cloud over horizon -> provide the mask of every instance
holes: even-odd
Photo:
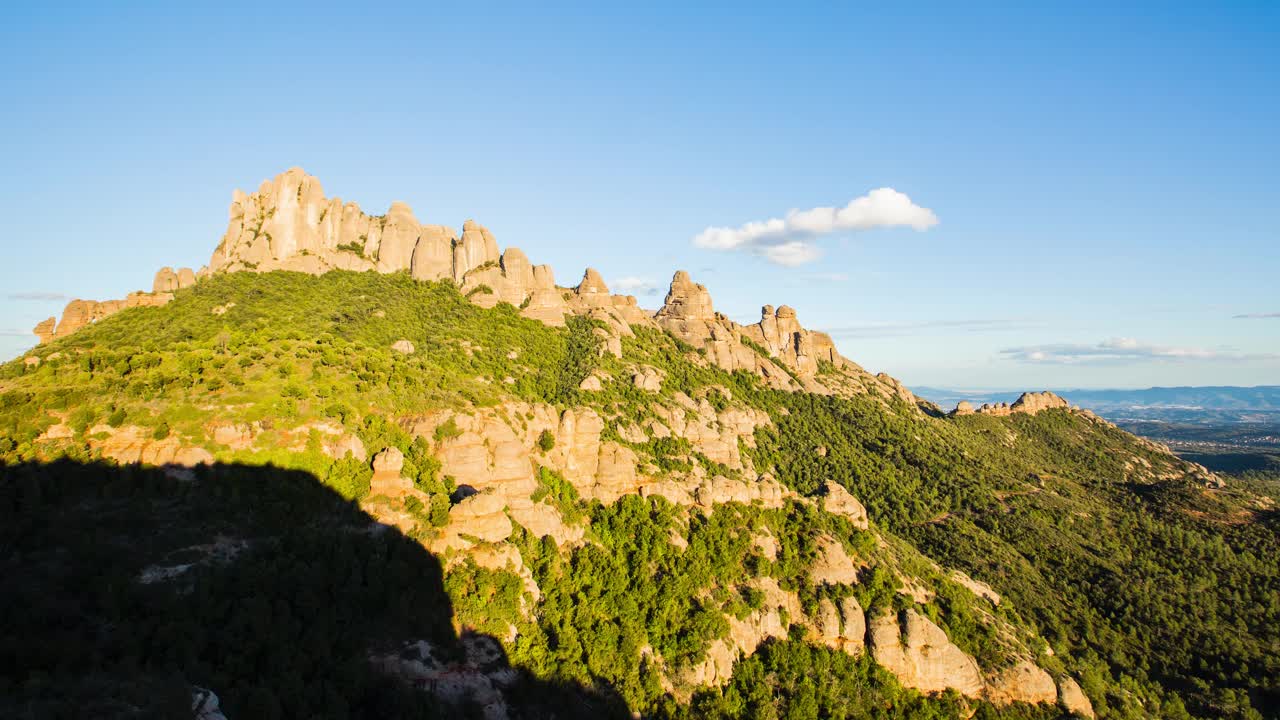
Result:
[[[784,217],[746,223],[737,227],[708,227],[694,237],[693,244],[698,247],[716,250],[742,250],[758,255],[775,264],[791,267],[814,261],[821,256],[821,250],[811,239],[840,231],[859,231],[883,227],[909,227],[922,232],[940,223],[933,211],[915,204],[906,194],[884,186],[855,199],[842,208],[817,207],[806,210],[791,209]]]
[[[997,318],[987,319],[936,320],[907,322],[890,321],[826,328],[826,332],[836,338],[873,338],[931,334],[959,331],[971,333],[1000,332],[1045,326],[1043,322],[1027,318]]]
[[[12,293],[7,296],[9,300],[22,301],[68,301],[72,298],[64,293],[52,292],[29,291]]]
[[[650,279],[633,276],[626,276],[613,280],[609,285],[614,291],[626,294],[643,295],[649,296],[658,294],[662,291],[659,283]]]
[[[1095,344],[1078,344],[1064,343],[1017,347],[1001,350],[1000,354],[1022,363],[1075,365],[1090,364],[1127,364],[1147,362],[1225,361],[1272,360],[1280,357],[1274,354],[1246,354],[1201,348],[1163,346],[1144,343],[1132,338],[1119,337],[1105,340]]]
[[[1272,312],[1268,313],[1250,313],[1234,315],[1232,319],[1280,319],[1280,312]]]

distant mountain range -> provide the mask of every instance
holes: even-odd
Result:
[[[1248,387],[1228,386],[1176,387],[1155,387],[1143,389],[1062,389],[1053,391],[1075,404],[1114,420],[1155,420],[1173,422],[1280,422],[1280,385]],[[1014,401],[1021,393],[1016,391],[959,390],[928,387],[913,387],[912,392],[949,410],[962,399],[976,404]]]

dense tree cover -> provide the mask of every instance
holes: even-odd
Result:
[[[1259,522],[1247,505],[1251,495],[1208,491],[1176,477],[1160,482],[1158,474],[1171,469],[1171,460],[1111,427],[1060,411],[1004,418],[970,417],[941,421],[885,412],[870,401],[790,394],[778,399],[790,414],[775,415],[777,427],[760,431],[757,463],[776,469],[778,477],[804,493],[824,479],[837,480],[866,502],[873,518],[935,559],[964,569],[996,586],[1012,603],[1013,611],[1026,620],[1083,674],[1102,711],[1124,716],[1186,716],[1186,703],[1200,717],[1256,717],[1251,707],[1276,708],[1280,694],[1280,540],[1274,523]],[[818,444],[828,448],[825,457],[809,451]]]
[[[1021,632],[1018,644],[1039,632],[1056,653],[1038,657],[1045,668],[1078,676],[1103,717],[1254,717],[1280,714],[1280,532],[1276,510],[1256,500],[1280,488],[1274,476],[1257,474],[1214,492],[1186,483],[1173,459],[1110,426],[1057,410],[1030,416],[945,418],[872,397],[843,398],[768,390],[748,372],[725,373],[667,334],[642,327],[624,341],[624,360],[600,355],[593,322],[576,318],[559,330],[523,318],[508,304],[485,310],[470,303],[449,283],[417,283],[405,275],[333,272],[321,278],[291,273],[221,275],[179,292],[170,306],[127,310],[39,350],[46,361],[34,369],[16,361],[0,366],[0,457],[11,462],[53,456],[89,460],[84,444],[95,426],[141,425],[153,437],[203,438],[210,417],[260,423],[259,444],[247,451],[218,450],[219,459],[302,471],[352,500],[369,493],[368,463],[328,458],[313,431],[302,451],[280,448],[283,433],[306,422],[333,422],[359,435],[369,449],[396,446],[406,453],[405,472],[431,500],[411,509],[426,533],[446,520],[452,480],[441,475],[426,438],[413,439],[396,420],[439,408],[490,405],[512,399],[560,405],[589,404],[611,419],[604,437],[627,444],[662,472],[687,472],[699,464],[713,474],[728,474],[677,437],[626,442],[617,426],[654,417],[653,406],[680,392],[722,408],[742,404],[765,410],[773,420],[743,452],[795,491],[812,496],[825,480],[841,483],[866,504],[888,547],[869,548],[863,535],[793,503],[781,512],[739,507],[709,516],[682,513],[656,499],[630,498],[608,508],[587,505],[553,472],[540,474],[540,496],[570,517],[591,517],[590,543],[565,554],[529,537],[519,542],[544,596],[533,615],[516,612],[528,600],[514,575],[460,564],[443,594],[454,596],[456,618],[496,634],[518,625],[517,660],[546,681],[615,689],[636,707],[679,715],[656,687],[658,661],[669,669],[697,661],[709,640],[724,634],[722,613],[742,614],[754,600],[742,579],[761,573],[798,592],[807,609],[832,590],[805,581],[817,533],[833,534],[871,565],[856,590],[865,607],[899,606],[898,574],[920,579],[938,594],[922,611],[944,626],[955,642],[991,667],[1008,659],[1010,648],[985,619],[993,615]],[[804,659],[848,679],[850,696],[873,697],[877,686],[864,670],[795,641],[777,644],[733,680],[739,699],[701,699],[706,716],[773,717],[750,703],[769,689],[804,718],[814,706],[837,712],[822,687],[813,695],[793,669]],[[995,609],[955,586],[925,556],[992,584],[1006,599]],[[633,387],[626,369],[632,364],[653,365],[665,375],[659,395]],[[766,561],[744,537],[765,527],[781,540],[778,561]],[[34,438],[57,421],[74,432],[68,441],[36,444]],[[598,392],[579,392],[580,381],[596,370],[617,377]],[[173,667],[138,656],[154,687]],[[412,341],[418,351],[405,356],[388,349],[399,338]],[[436,429],[436,443],[459,432],[448,422]],[[949,713],[945,700],[920,712]],[[111,648],[95,658],[133,657]],[[683,551],[672,543],[673,532],[689,541]],[[555,444],[550,434],[538,442],[545,452]],[[211,609],[202,620],[226,620]]]
[[[0,447],[6,454],[25,445],[57,420],[47,412],[67,412],[78,435],[98,423],[129,424],[201,438],[210,402],[218,402],[220,419],[262,422],[266,427],[259,447],[273,448],[273,427],[327,418],[346,423],[370,413],[409,412],[462,405],[491,405],[506,397],[563,404],[576,402],[579,384],[599,360],[592,321],[573,317],[562,331],[522,317],[508,303],[489,310],[470,304],[450,282],[420,283],[403,274],[332,272],[322,278],[296,273],[227,273],[178,293],[175,300],[162,308],[130,308],[42,349],[42,355],[61,354],[33,369],[18,362],[0,366],[0,382],[20,388],[0,393],[0,429],[11,447]],[[392,342],[408,338],[417,348],[411,356],[391,351]],[[212,309],[235,303],[224,315],[214,315]]]
[[[658,497],[627,496],[609,506],[591,505],[591,543],[564,554],[548,541],[524,536],[520,541],[523,555],[543,593],[534,624],[522,627],[513,657],[540,677],[613,688],[637,711],[677,713],[662,685],[661,676],[676,677],[702,659],[710,641],[727,635],[726,614],[742,619],[762,605],[763,595],[752,578],[773,578],[782,589],[798,592],[804,613],[813,615],[822,596],[838,601],[846,593],[856,594],[864,608],[904,607],[905,596],[900,595],[871,534],[854,529],[846,520],[794,501],[777,510],[731,503],[718,506],[712,514],[688,513]],[[824,535],[846,539],[847,550],[870,565],[864,581],[853,587],[815,585],[809,576],[817,551],[817,539]],[[834,680],[823,692],[854,702],[869,679],[866,659],[859,665],[845,654],[824,652],[814,656],[860,670]],[[973,609],[958,600],[968,591],[958,590],[954,603],[925,606],[922,610],[959,631],[964,621],[977,626]],[[934,706],[875,675],[874,684],[888,688],[883,699],[905,698],[903,709]],[[765,534],[777,542],[777,558],[769,558],[755,540]],[[800,709],[777,717],[838,717]],[[752,690],[758,696],[772,691],[763,685]],[[753,683],[750,667],[745,678],[734,682]]]

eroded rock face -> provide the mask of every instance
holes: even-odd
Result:
[[[1015,413],[1021,413],[1033,415],[1045,410],[1056,409],[1071,409],[1070,404],[1063,398],[1049,391],[1041,392],[1025,392],[1013,403],[985,403],[974,411],[969,403],[964,402],[960,403],[952,415],[969,415],[969,411],[992,416],[1008,416]],[[967,406],[968,411],[962,413],[960,405]]]
[[[500,495],[489,493],[479,493],[468,497],[452,507],[449,513],[449,523],[445,528],[448,533],[456,535],[467,535],[489,543],[503,541],[512,534],[513,526],[505,511],[506,503]]]
[[[1077,715],[1091,719],[1095,717],[1095,712],[1090,700],[1074,679],[1068,677],[1061,680],[1059,686],[1059,701],[1066,710]]]
[[[862,530],[866,530],[870,527],[866,508],[840,484],[828,481],[824,485],[824,506],[827,511],[848,518],[855,527]]]
[[[141,463],[145,465],[190,467],[201,464],[212,464],[213,456],[202,448],[185,445],[178,436],[171,435],[162,439],[155,439],[150,429],[130,425],[116,428],[105,425],[96,425],[88,431],[88,445],[103,456],[121,464]]]
[[[798,390],[821,394],[839,392],[848,394],[873,393],[887,399],[898,398],[912,405],[917,401],[908,389],[887,375],[873,376],[838,354],[830,335],[801,328],[793,308],[764,306],[760,323],[742,326],[715,312],[710,295],[705,286],[695,283],[687,272],[679,271],[674,276],[663,306],[653,317],[658,325],[686,343],[703,350],[711,363],[726,370],[742,370],[756,374],[768,385],[777,389]],[[827,365],[832,372],[822,373]]]
[[[383,495],[389,497],[401,497],[414,491],[413,480],[401,476],[404,463],[404,454],[397,448],[391,447],[383,450],[375,455],[372,462],[373,474],[370,486],[370,495]]]
[[[189,268],[180,268],[176,271],[169,267],[163,267],[156,274],[153,281],[152,294],[158,295],[164,293],[171,293],[191,286],[196,283],[196,274]]]
[[[163,306],[173,299],[171,291],[151,294],[139,291],[130,294],[122,300],[95,301],[78,299],[70,301],[64,309],[61,320],[53,324],[53,318],[42,321],[33,330],[42,344],[71,334],[84,327],[127,308]]]
[[[1002,705],[1014,702],[1039,703],[1054,703],[1059,695],[1052,676],[1028,659],[1023,659],[987,679],[987,698],[995,704]]]
[[[39,343],[42,344],[49,342],[55,337],[56,332],[57,318],[51,317],[37,324],[33,330],[34,334],[37,335]]]
[[[942,629],[914,610],[906,610],[901,615],[901,625],[898,616],[890,614],[878,616],[871,621],[869,634],[871,649],[874,659],[893,673],[903,685],[927,692],[939,692],[952,688],[967,696],[978,697],[984,688],[981,672],[975,660],[951,643]]]
[[[502,254],[491,231],[472,220],[465,221],[460,236],[446,226],[421,223],[407,204],[396,200],[383,216],[369,216],[355,204],[326,198],[318,180],[295,167],[263,183],[254,194],[234,193],[228,227],[208,266],[211,272],[290,270],[318,274],[337,269],[390,273],[407,270],[417,281],[451,279],[477,304],[490,307],[502,301],[527,308],[527,316],[552,324],[563,324],[563,301],[559,299],[549,266],[533,266],[518,248],[509,248]],[[164,276],[163,285],[170,285],[169,275]]]
[[[784,612],[788,618],[802,618],[802,609],[795,593],[782,590],[772,578],[755,578],[750,584],[762,593],[764,599],[760,609],[752,612],[743,620],[730,616],[726,616],[730,629],[729,637],[711,641],[703,661],[687,669],[679,680],[686,685],[703,686],[721,686],[731,678],[734,664],[741,655],[753,653],[762,641],[771,638],[787,638],[787,629],[782,620]]]
[[[818,539],[818,557],[815,561],[811,570],[811,578],[814,583],[838,585],[843,584],[855,584],[858,579],[858,567],[851,557],[847,553],[840,541],[829,536],[824,536]]]
[[[1049,391],[1041,392],[1025,392],[1011,406],[1013,412],[1019,412],[1034,415],[1041,411],[1049,409],[1069,409],[1070,405],[1065,399]]]

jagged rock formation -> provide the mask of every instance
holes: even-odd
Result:
[[[130,294],[123,300],[96,301],[78,299],[70,301],[64,309],[61,320],[51,317],[37,324],[33,331],[42,345],[55,339],[67,336],[84,327],[127,308],[140,307],[157,307],[166,304],[174,298],[172,292],[147,293],[139,291]]]
[[[986,403],[975,409],[970,401],[960,401],[952,412],[952,416],[962,416],[974,414],[981,414],[995,416],[1007,416],[1017,413],[1033,415],[1045,410],[1056,409],[1072,409],[1070,403],[1063,398],[1049,391],[1041,392],[1025,392],[1013,403]]]
[[[390,497],[398,497],[410,493],[415,489],[412,480],[403,477],[404,455],[399,449],[392,447],[383,450],[375,455],[372,462],[373,474],[370,484],[370,493],[376,495],[384,495]]]
[[[176,271],[170,267],[163,267],[157,272],[153,281],[152,293],[158,295],[164,293],[171,293],[177,290],[192,286],[196,283],[196,276],[193,270],[189,268],[180,268]]]
[[[469,219],[458,233],[444,225],[422,224],[406,203],[394,201],[384,216],[369,216],[354,203],[326,197],[319,181],[296,167],[262,183],[254,193],[233,192],[227,229],[207,265],[199,271],[166,267],[156,273],[150,294],[136,292],[122,301],[76,301],[67,307],[61,322],[46,320],[34,329],[43,344],[126,307],[165,304],[175,292],[195,284],[199,278],[215,272],[288,270],[319,274],[335,269],[384,272],[408,271],[415,279],[426,281],[451,279],[472,302],[488,308],[504,301],[520,308],[523,315],[550,325],[563,325],[566,313],[583,315],[603,321],[605,327],[597,330],[606,352],[621,358],[623,338],[632,335],[632,326],[660,327],[707,353],[708,360],[724,369],[752,371],[774,388],[822,393],[869,393],[913,405],[919,403],[905,387],[885,374],[873,376],[837,353],[830,335],[802,328],[792,307],[764,306],[759,323],[742,327],[715,311],[709,292],[683,271],[676,272],[662,308],[654,314],[640,308],[634,296],[611,294],[599,272],[589,268],[575,289],[558,288],[550,265],[533,265],[523,251],[512,246],[501,252],[491,231]],[[644,374],[639,387],[656,390],[652,376]]]
[[[828,334],[804,329],[799,323],[793,308],[764,306],[758,324],[742,326],[715,311],[709,292],[703,285],[695,283],[686,271],[678,271],[674,275],[663,305],[653,318],[658,325],[686,343],[704,350],[712,363],[727,370],[744,370],[757,374],[773,388],[828,394],[835,392],[854,394],[871,393],[887,399],[900,398],[911,404],[917,403],[915,397],[898,382],[886,375],[872,376],[855,363],[838,354]]]
[[[326,198],[318,180],[295,167],[264,183],[252,195],[237,191],[233,196],[228,227],[209,264],[210,272],[290,270],[318,274],[334,269],[387,272],[408,271],[416,279],[425,281],[451,279],[475,302],[488,308],[502,301],[526,308],[528,316],[553,324],[563,323],[562,303],[550,266],[534,266],[517,247],[501,253],[492,232],[472,220],[465,221],[460,235],[447,226],[420,223],[407,203],[394,201],[384,216],[370,216],[353,203]]]

